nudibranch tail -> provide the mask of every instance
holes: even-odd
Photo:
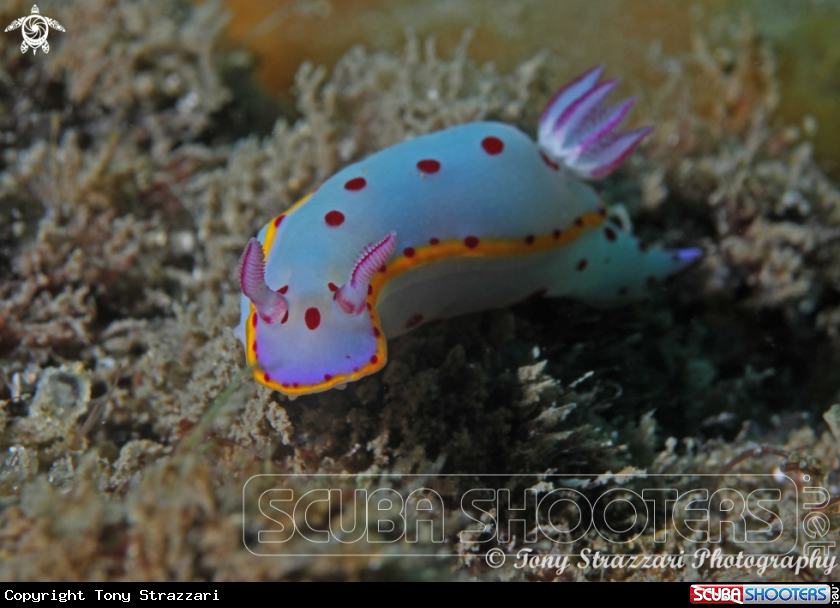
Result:
[[[603,68],[599,66],[580,77],[557,94],[548,105],[541,118],[539,133],[539,144],[556,161],[561,162],[579,176],[589,179],[599,179],[607,176],[626,158],[652,129],[647,128],[625,133],[617,132],[635,103],[634,97],[607,108],[603,105],[618,83],[617,79],[599,83]]]
[[[288,305],[286,300],[283,296],[269,288],[265,281],[265,256],[261,243],[255,238],[251,238],[246,247],[240,259],[239,278],[243,294],[252,302],[261,319],[269,324],[274,324],[282,321],[288,313]]]
[[[703,253],[702,249],[698,248],[686,248],[672,251],[672,256],[674,256],[687,266],[698,260],[702,257]]]
[[[702,249],[696,248],[671,250],[650,246],[624,230],[605,222],[593,230],[588,231],[570,245],[557,259],[554,274],[561,279],[553,286],[549,284],[548,295],[574,297],[596,306],[613,306],[631,302],[649,295],[651,290],[669,277],[683,270],[698,261],[702,256]]]
[[[386,263],[395,251],[397,246],[396,233],[392,231],[380,241],[368,244],[362,251],[354,264],[347,282],[335,293],[335,300],[341,310],[348,314],[358,314],[365,310],[368,287],[373,277]]]

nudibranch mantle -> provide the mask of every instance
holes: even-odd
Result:
[[[392,146],[340,171],[288,211],[269,221],[243,253],[240,280],[243,289],[240,324],[236,330],[258,382],[291,396],[317,392],[360,379],[381,369],[387,361],[387,341],[424,323],[511,304],[533,296],[566,296],[601,305],[619,304],[644,294],[649,285],[686,267],[701,255],[698,249],[668,251],[644,245],[610,221],[598,195],[578,177],[596,179],[610,173],[649,131],[615,132],[633,102],[605,109],[601,105],[615,84],[611,81],[599,84],[600,66],[560,90],[542,114],[538,144],[516,128],[497,122],[479,122],[451,128]]]

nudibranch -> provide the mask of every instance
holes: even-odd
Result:
[[[571,297],[599,305],[619,304],[644,294],[651,284],[682,269],[700,257],[700,249],[667,250],[647,246],[610,221],[598,194],[581,180],[602,178],[614,170],[651,130],[619,131],[635,100],[605,106],[617,81],[601,81],[602,67],[597,67],[566,86],[554,96],[541,115],[537,144],[516,128],[497,122],[480,122],[454,127],[394,145],[338,172],[296,205],[270,221],[246,247],[240,264],[241,319],[236,331],[258,382],[291,396],[325,391],[379,371],[387,362],[387,340],[431,321],[509,305],[536,295]]]

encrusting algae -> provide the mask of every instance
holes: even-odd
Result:
[[[781,124],[773,52],[744,21],[698,41],[693,52],[677,56],[651,52],[647,69],[658,76],[658,86],[639,90],[638,123],[657,125],[649,143],[599,189],[616,219],[665,244],[701,242],[707,254],[700,268],[661,287],[647,304],[610,311],[545,300],[432,325],[392,342],[386,369],[346,388],[289,401],[252,381],[231,328],[238,314],[237,260],[247,237],[343,166],[404,139],[466,122],[498,119],[528,131],[553,90],[582,67],[545,52],[506,72],[470,61],[468,34],[450,56],[437,56],[434,39],[410,35],[400,54],[351,48],[331,70],[304,63],[296,74],[296,109],[254,98],[247,55],[216,44],[226,18],[218,4],[92,1],[82,4],[42,3],[67,29],[46,56],[21,55],[18,38],[0,36],[0,311],[0,426],[6,456],[0,474],[0,578],[7,580],[170,580],[391,579],[728,580],[725,569],[570,569],[563,573],[488,567],[473,547],[448,541],[444,550],[464,556],[430,560],[356,556],[259,558],[243,546],[242,486],[260,473],[509,473],[508,487],[546,489],[551,481],[515,476],[550,472],[576,475],[584,493],[612,480],[630,487],[645,475],[674,474],[685,489],[702,473],[774,473],[781,463],[798,480],[805,470],[836,494],[837,440],[838,361],[840,190],[814,162],[811,123]],[[776,570],[763,574],[779,580],[836,580],[836,572]],[[682,541],[672,536],[661,546],[643,535],[632,550],[679,552]],[[31,7],[15,0],[0,7],[0,23],[27,13]],[[593,532],[574,547],[605,551],[609,544]],[[244,134],[248,126],[274,122],[271,132]],[[514,540],[499,547],[513,555],[519,548]],[[298,540],[289,553],[308,553]],[[755,569],[738,580],[758,579]]]

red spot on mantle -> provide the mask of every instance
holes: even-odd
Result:
[[[481,143],[482,147],[487,153],[491,155],[495,155],[499,154],[503,151],[504,147],[504,143],[499,138],[492,136],[484,138]]]
[[[559,164],[554,161],[550,158],[542,151],[540,153],[541,157],[547,166],[556,171],[560,170]]]
[[[406,247],[402,253],[406,256],[404,257],[410,258],[414,257],[415,253],[415,249],[411,247]]]
[[[345,220],[344,214],[338,211],[333,210],[327,213],[325,217],[325,220],[328,225],[333,227],[341,225]]]
[[[305,322],[307,326],[310,330],[315,330],[320,324],[321,316],[319,311],[316,307],[312,307],[307,309],[305,313]]]
[[[429,159],[418,161],[417,166],[420,171],[427,174],[432,174],[436,173],[441,169],[441,164],[437,160]]]
[[[479,242],[480,242],[478,237],[474,236],[469,236],[464,239],[465,244],[468,248],[472,249],[478,246]]]
[[[578,263],[576,267],[577,271],[582,271],[586,268],[588,263],[586,259],[581,259]]]
[[[345,183],[345,189],[349,191],[357,191],[361,190],[366,186],[366,182],[365,178],[361,177],[357,177],[352,179]]]

